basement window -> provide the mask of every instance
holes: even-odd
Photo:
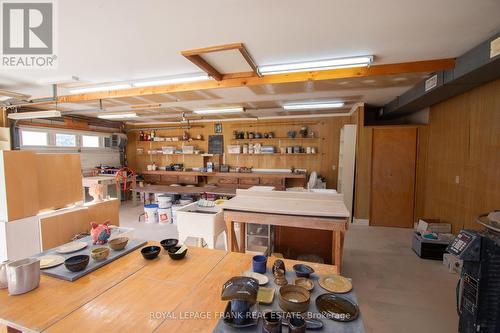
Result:
[[[99,148],[100,146],[100,138],[99,136],[83,135],[82,136],[82,147],[95,148]]]
[[[68,134],[56,133],[56,146],[61,147],[76,147],[76,135],[70,134]]]
[[[48,134],[47,132],[37,131],[30,131],[22,130],[21,133],[21,144],[24,146],[47,146],[48,144]]]

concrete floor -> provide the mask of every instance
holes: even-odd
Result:
[[[351,277],[357,294],[367,333],[410,333],[415,332],[438,333],[457,332],[458,322],[455,307],[455,287],[459,276],[449,273],[440,261],[425,260],[418,258],[411,249],[411,229],[358,226],[351,226],[346,236],[343,264],[343,275]],[[154,240],[177,237],[176,225],[146,224],[138,221],[138,216],[142,211],[142,207],[130,204],[123,205],[120,211],[120,220],[122,226],[135,228],[135,237]],[[221,247],[223,242],[219,241],[217,247]]]

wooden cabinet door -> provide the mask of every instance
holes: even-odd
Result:
[[[371,198],[370,225],[394,227],[413,227],[414,209],[417,133],[417,128],[402,127],[398,128],[373,129],[372,152]]]

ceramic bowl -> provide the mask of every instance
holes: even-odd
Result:
[[[311,291],[314,289],[314,283],[311,279],[302,277],[298,277],[294,279],[294,285],[300,286],[306,289],[306,290]]]
[[[295,271],[297,277],[302,277],[309,278],[310,276],[310,274],[314,273],[314,269],[311,267],[307,265],[301,264],[297,264],[293,266],[293,270]]]
[[[77,255],[69,258],[64,261],[64,264],[67,269],[73,272],[78,272],[84,270],[87,266],[89,262],[90,257],[87,255]]]
[[[161,248],[157,246],[146,246],[141,249],[141,253],[145,259],[150,260],[154,259],[157,257],[161,250]]]
[[[310,301],[310,292],[306,289],[302,287],[294,285],[287,285],[280,287],[278,294],[279,296],[279,305],[284,311],[291,312],[304,312],[308,309]]]
[[[106,260],[109,255],[110,251],[109,248],[105,247],[98,247],[100,248],[96,248],[91,251],[91,257],[96,261],[102,261]]]
[[[164,250],[168,251],[168,249],[177,245],[178,244],[178,240],[176,239],[165,239],[161,241],[160,244],[163,248]]]
[[[117,237],[119,238],[115,238],[109,241],[108,244],[110,248],[116,251],[119,251],[124,249],[128,242],[128,238],[126,237]]]
[[[181,247],[179,246],[175,246],[168,249],[168,254],[172,260],[179,260],[184,258],[187,252],[187,247],[186,250],[178,254],[174,252],[177,252]]]

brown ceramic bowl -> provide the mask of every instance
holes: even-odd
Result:
[[[64,261],[64,264],[67,269],[73,272],[78,272],[84,270],[87,266],[89,262],[90,257],[87,255],[77,255],[69,258]]]
[[[304,287],[306,290],[311,291],[314,289],[314,283],[312,279],[301,277],[297,277],[296,279],[295,277],[293,284],[299,286]]]
[[[115,238],[109,241],[108,244],[110,248],[116,251],[119,251],[124,249],[128,242],[128,238],[126,237],[117,237],[119,238]]]
[[[310,301],[310,292],[306,289],[300,286],[292,285],[287,285],[280,287],[278,294],[279,296],[279,305],[284,311],[291,312],[304,312],[308,309]]]
[[[96,261],[102,261],[106,260],[109,255],[110,251],[109,248],[105,247],[98,247],[100,248],[96,248],[91,251],[91,257]]]

